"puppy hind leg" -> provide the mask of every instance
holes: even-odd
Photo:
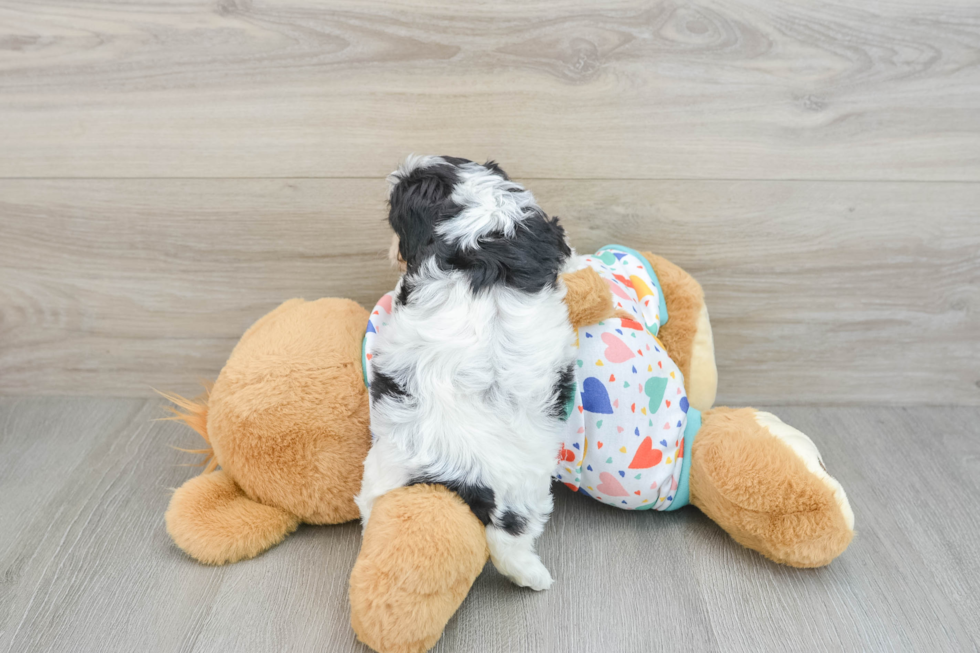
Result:
[[[366,528],[375,501],[384,495],[393,490],[408,484],[410,477],[408,470],[398,462],[398,455],[394,455],[386,441],[382,440],[376,440],[366,456],[364,463],[364,472],[360,490],[354,500],[361,514],[362,528]]]
[[[522,512],[511,509],[504,509],[497,512],[486,527],[486,535],[488,547],[494,566],[514,583],[538,591],[546,590],[552,585],[553,580],[549,571],[541,561],[535,550],[535,541],[542,531],[550,513],[552,504],[549,485],[546,503],[537,510]]]
[[[514,536],[503,529],[491,524],[486,529],[486,537],[492,560],[497,570],[517,585],[540,591],[550,588],[553,580],[548,570],[541,561],[534,549],[534,538],[525,534]]]

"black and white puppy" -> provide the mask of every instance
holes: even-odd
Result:
[[[493,162],[482,165],[456,157],[412,156],[389,179],[390,223],[397,236],[397,254],[405,269],[396,289],[391,318],[377,341],[372,357],[371,424],[374,442],[366,459],[362,487],[356,500],[366,526],[374,500],[396,488],[417,483],[440,483],[455,491],[486,526],[487,545],[496,568],[515,583],[538,590],[548,589],[553,579],[536,554],[534,544],[552,510],[551,479],[559,451],[559,436],[573,381],[574,335],[563,299],[565,290],[558,275],[572,254],[557,219],[549,219],[526,189],[514,182]]]

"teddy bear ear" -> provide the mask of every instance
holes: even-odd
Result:
[[[219,565],[253,557],[277,544],[298,527],[299,517],[280,509],[256,502],[247,497],[230,476],[223,469],[192,478],[175,491],[165,516],[167,530],[177,546],[201,563]]]

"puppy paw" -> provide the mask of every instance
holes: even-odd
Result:
[[[549,589],[553,583],[553,579],[549,571],[537,557],[525,560],[519,567],[511,569],[506,575],[511,581],[520,586],[529,588],[536,591],[543,591]]]

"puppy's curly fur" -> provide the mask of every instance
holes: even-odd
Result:
[[[552,509],[551,476],[557,458],[562,420],[571,391],[574,336],[559,275],[572,254],[558,221],[547,217],[527,190],[515,183],[493,161],[483,165],[453,157],[411,157],[388,179],[391,185],[389,221],[398,238],[396,261],[404,263],[405,271],[396,288],[392,314],[372,353],[371,380],[373,446],[365,462],[364,482],[356,500],[366,526],[375,500],[391,490],[416,483],[439,483],[456,492],[484,524],[491,557],[499,570],[518,584],[541,590],[551,585],[552,578],[533,548]]]

